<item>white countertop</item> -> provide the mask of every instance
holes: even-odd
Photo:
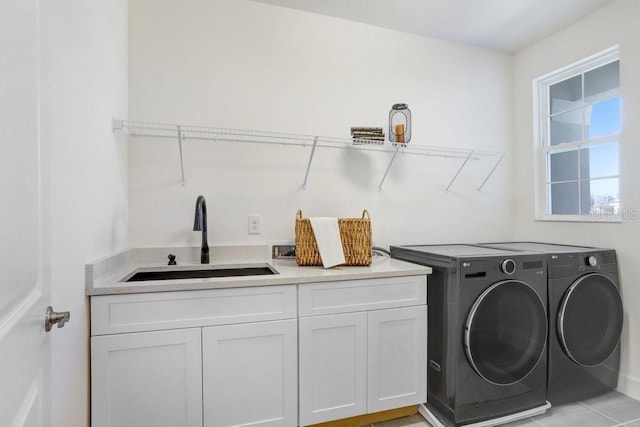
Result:
[[[212,248],[211,266],[219,267],[228,266],[258,266],[268,264],[274,267],[279,274],[256,276],[249,276],[129,282],[120,281],[136,271],[165,269],[169,270],[202,268],[206,266],[195,262],[199,248],[152,248],[128,250],[86,265],[86,294],[90,296],[120,294],[192,290],[276,285],[403,276],[431,274],[431,268],[394,259],[384,256],[374,256],[371,265],[366,267],[342,266],[325,269],[320,266],[297,266],[295,259],[270,259],[266,256],[268,248],[264,246]],[[163,259],[170,252],[178,255],[178,266],[167,266]]]

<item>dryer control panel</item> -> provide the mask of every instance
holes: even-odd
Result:
[[[578,253],[563,253],[549,254],[549,277],[554,278],[565,277],[576,273],[596,271],[613,272],[617,272],[617,261],[615,251],[603,250],[605,251],[593,251]]]

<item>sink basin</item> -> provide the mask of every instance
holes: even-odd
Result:
[[[261,266],[215,267],[192,269],[170,270],[162,270],[140,271],[123,280],[126,282],[164,280],[173,280],[203,278],[218,278],[244,276],[255,276],[279,274],[275,269],[269,265],[263,265]]]

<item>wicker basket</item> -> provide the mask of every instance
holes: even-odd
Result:
[[[356,266],[363,266],[370,265],[372,260],[371,220],[368,211],[364,210],[362,214],[362,218],[338,218],[338,223],[345,259],[345,265]],[[296,217],[295,228],[295,251],[297,264],[301,266],[316,266],[323,265],[309,218],[303,218],[301,210],[298,210]]]

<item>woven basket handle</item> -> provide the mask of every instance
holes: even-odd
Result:
[[[303,218],[301,209],[298,209],[296,216],[296,219],[301,219]]]

